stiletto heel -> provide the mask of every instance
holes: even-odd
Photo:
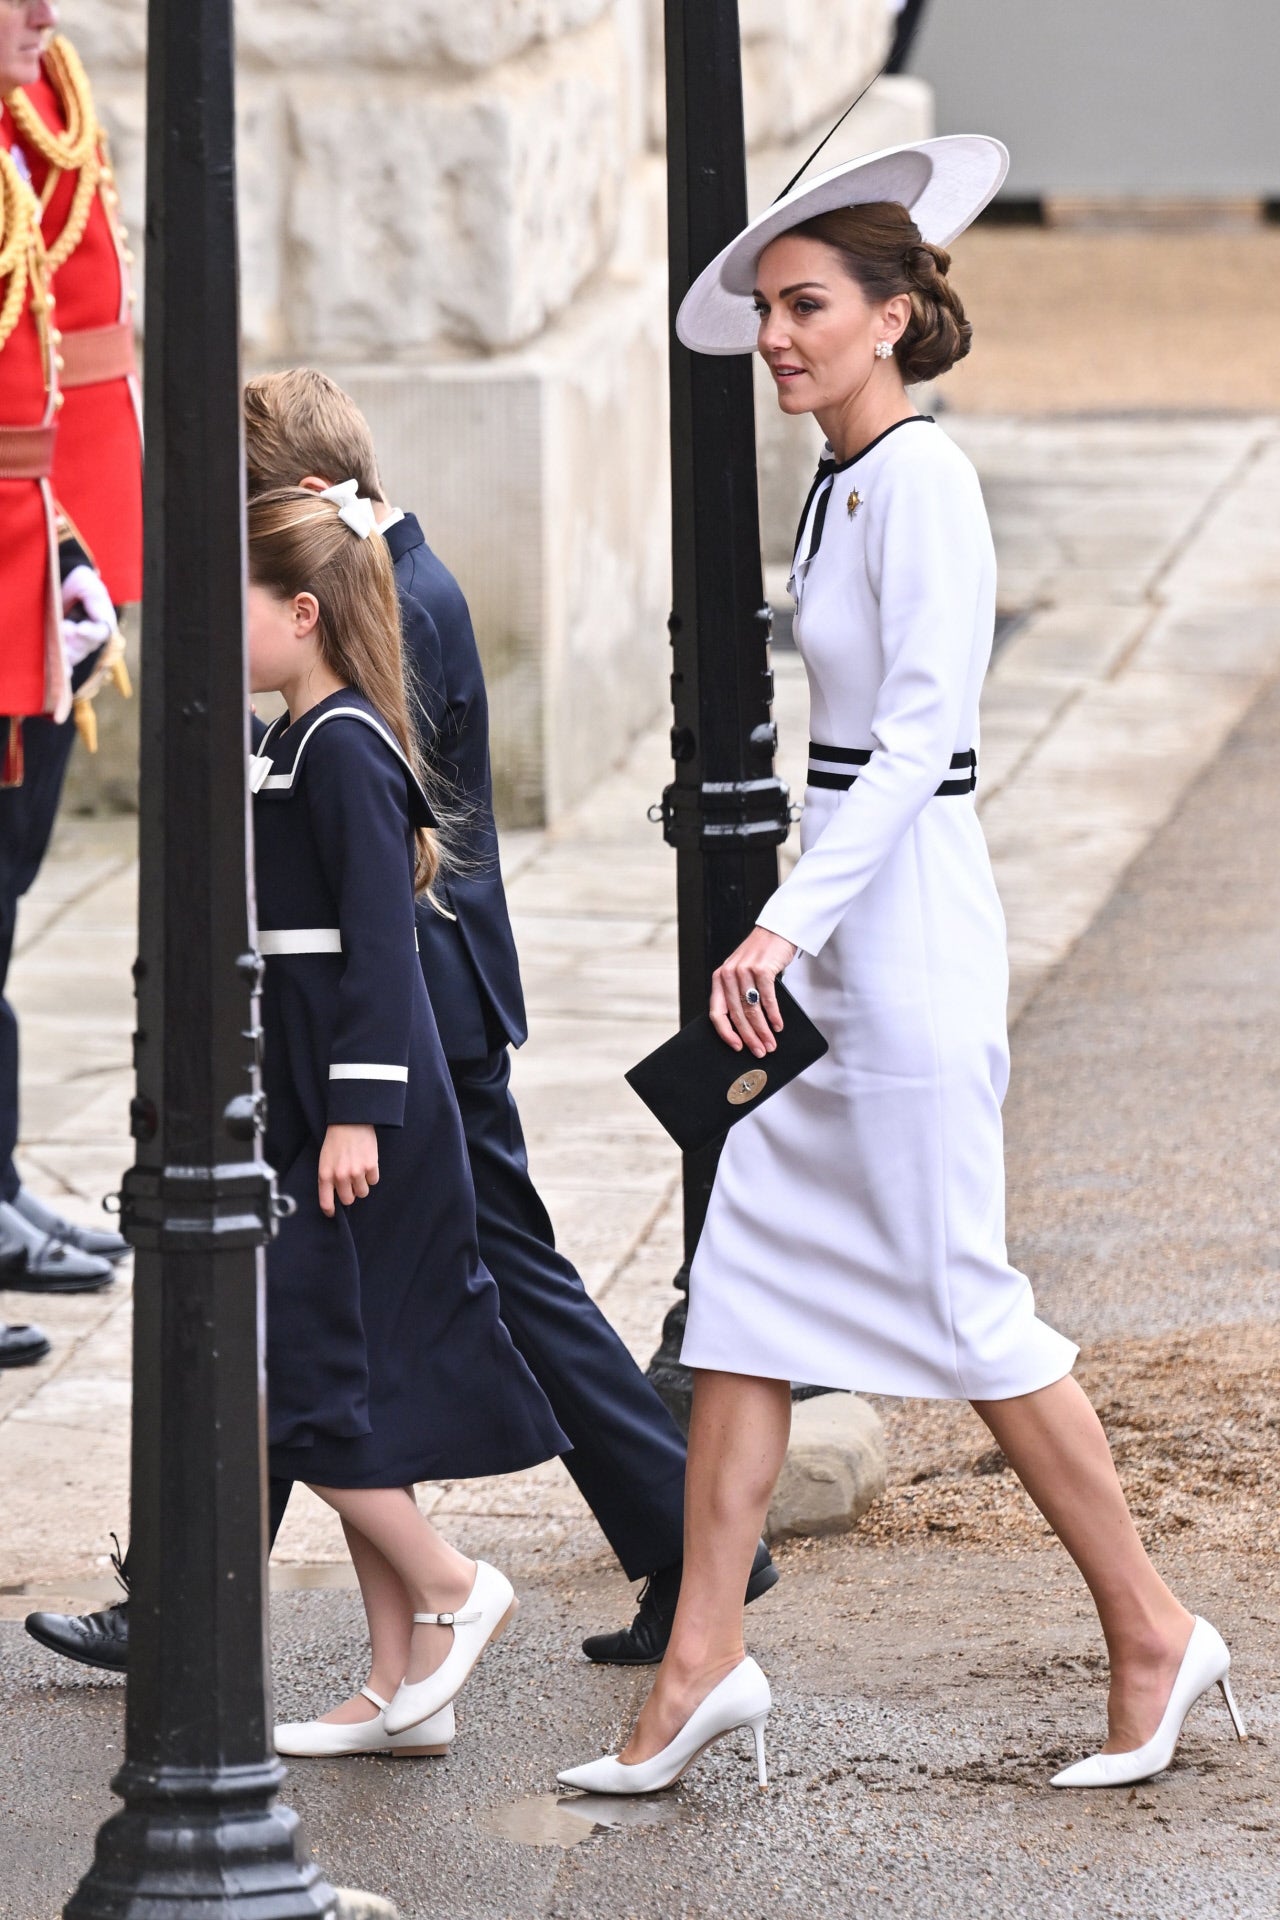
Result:
[[[1239,1739],[1245,1739],[1244,1729],[1227,1677],[1231,1655],[1213,1625],[1197,1617],[1167,1704],[1156,1733],[1143,1747],[1124,1753],[1098,1753],[1063,1770],[1050,1781],[1053,1787],[1100,1787],[1124,1785],[1148,1779],[1170,1765],[1187,1713],[1199,1698],[1215,1685],[1221,1687]]]
[[[765,1742],[765,1727],[768,1715],[764,1713],[750,1723],[751,1729],[754,1739],[759,1785],[762,1791],[768,1788]]]
[[[1247,1739],[1247,1733],[1228,1679],[1224,1674],[1219,1683],[1220,1688],[1232,1720],[1237,1739],[1242,1742]]]
[[[663,1790],[673,1785],[709,1745],[738,1728],[749,1727],[753,1733],[760,1786],[767,1786],[763,1729],[772,1703],[767,1679],[754,1661],[748,1656],[711,1690],[667,1747],[646,1761],[624,1764],[615,1754],[557,1774],[558,1783],[590,1793],[639,1794]]]

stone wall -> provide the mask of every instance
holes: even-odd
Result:
[[[417,512],[472,599],[493,693],[495,770],[503,818],[519,825],[553,818],[592,784],[665,701],[669,523],[666,429],[666,313],[660,0],[407,0],[390,16],[340,0],[248,0],[238,9],[245,360],[253,367],[313,361],[354,390],[375,426],[388,493]],[[884,0],[742,0],[744,79],[756,199],[772,197],[817,134],[876,69],[891,30]],[[67,0],[63,21],[86,59],[113,143],[130,227],[142,232],[144,0]],[[771,553],[809,456],[810,437],[782,432],[771,403],[764,439],[764,494]],[[917,83],[882,83],[857,118],[885,139],[913,137],[928,109]]]

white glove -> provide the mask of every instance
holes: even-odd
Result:
[[[83,564],[74,568],[62,583],[62,637],[68,665],[73,668],[110,639],[118,631],[113,602],[100,575],[88,565]],[[77,607],[81,617],[66,618]]]

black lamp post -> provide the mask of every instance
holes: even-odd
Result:
[[[142,699],[141,878],[133,1130],[138,1156],[124,1183],[123,1228],[137,1251],[132,1464],[131,1638],[125,1763],[113,1785],[125,1804],[99,1831],[94,1864],[65,1909],[67,1920],[312,1920],[335,1913],[336,1897],[302,1849],[295,1814],[275,1802],[284,1770],[270,1752],[266,1700],[263,1404],[263,1248],[272,1230],[276,1186],[260,1152],[255,931],[247,890],[246,683],[243,643],[243,516],[231,0],[149,0],[145,671]]]
[[[677,850],[680,1010],[682,1023],[706,1009],[712,972],[745,937],[778,881],[777,848],[789,834],[789,794],[774,772],[773,680],[769,662],[770,612],[764,601],[758,512],[752,370],[749,356],[717,357],[690,354],[674,337],[670,341],[673,546],[672,678],[674,778],[662,797],[666,841]],[[665,0],[669,251],[672,318],[692,279],[747,221],[747,198],[738,0]],[[686,1424],[691,1378],[677,1362],[687,1303],[683,1293],[668,1315],[648,1375],[682,1424]],[[688,1269],[701,1230],[719,1151],[715,1147],[684,1159],[684,1263],[675,1285],[686,1290]]]

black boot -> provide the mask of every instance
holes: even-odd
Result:
[[[681,1561],[652,1573],[642,1588],[637,1615],[628,1629],[588,1637],[581,1646],[588,1659],[598,1664],[637,1665],[660,1663],[669,1641],[681,1583],[682,1565]],[[764,1542],[760,1541],[745,1593],[745,1603],[750,1604],[778,1583],[779,1573]]]
[[[81,1616],[36,1611],[26,1617],[26,1631],[38,1642],[50,1650],[86,1666],[122,1673],[127,1671],[128,1643],[128,1582],[123,1570],[117,1541],[112,1563],[127,1597],[100,1611]]]

